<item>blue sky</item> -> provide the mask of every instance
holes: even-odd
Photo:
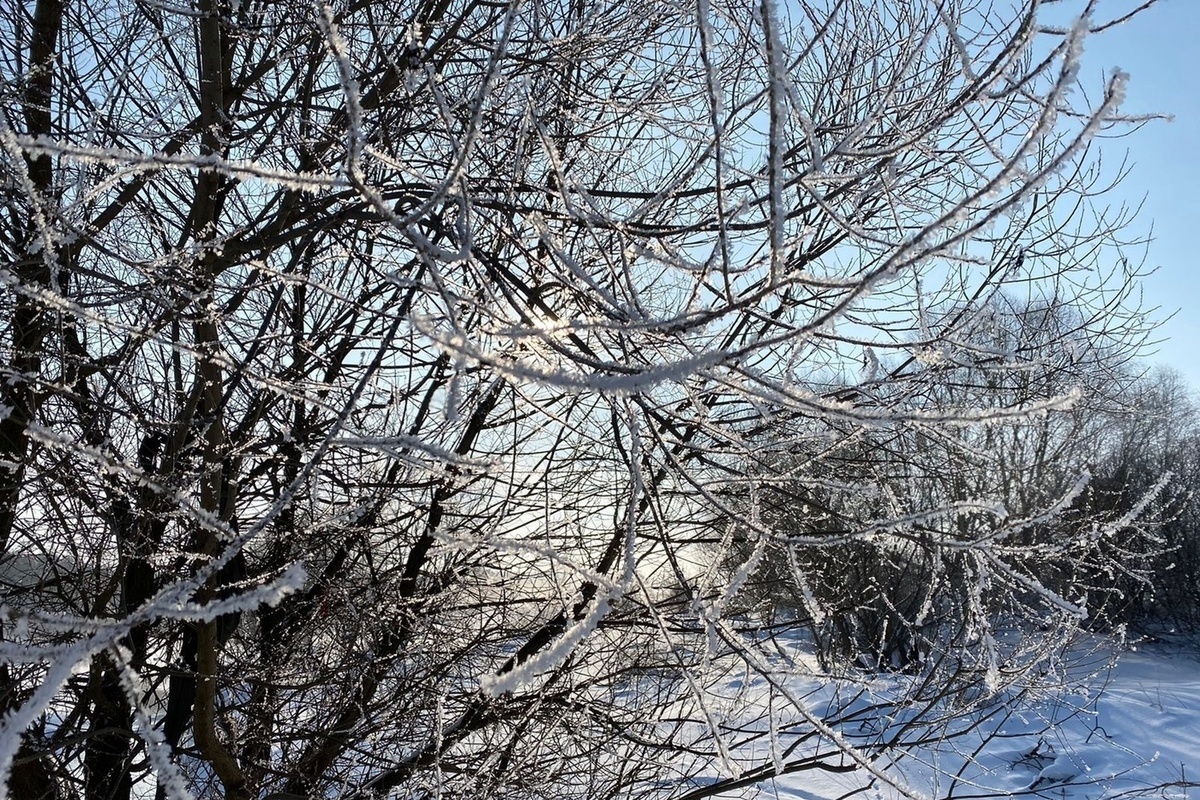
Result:
[[[1104,143],[1104,160],[1117,159],[1127,151],[1132,170],[1112,199],[1134,205],[1145,200],[1134,229],[1146,233],[1153,227],[1154,240],[1149,247],[1145,265],[1159,269],[1143,284],[1147,306],[1162,306],[1162,313],[1176,312],[1174,318],[1162,326],[1159,334],[1170,338],[1160,344],[1153,360],[1176,368],[1187,377],[1194,390],[1200,391],[1200,245],[1200,201],[1196,200],[1200,177],[1200,64],[1200,0],[1161,0],[1154,6],[1123,25],[1086,40],[1081,79],[1089,89],[1099,85],[1103,72],[1118,67],[1132,75],[1124,111],[1134,113],[1155,112],[1175,115],[1173,121],[1153,121],[1125,138]],[[1118,3],[1101,1],[1099,16],[1117,14],[1133,5],[1127,0]]]

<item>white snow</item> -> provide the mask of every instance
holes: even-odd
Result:
[[[1014,704],[997,714],[1000,703],[961,723],[958,730],[974,729],[959,737],[930,742],[891,762],[887,757],[874,761],[900,788],[883,785],[864,770],[838,773],[812,769],[767,778],[755,788],[747,788],[719,796],[838,800],[861,790],[870,798],[924,797],[933,800],[1012,796],[1083,800],[1140,796],[1184,799],[1200,792],[1200,788],[1187,785],[1200,775],[1200,642],[1184,645],[1155,644],[1125,652],[1110,670],[1104,660],[1113,653],[1099,640],[1090,640],[1088,650],[1065,670],[1062,688],[1025,705]],[[753,716],[770,702],[771,691],[762,679],[738,680],[729,681],[728,693],[742,698],[746,715]],[[812,677],[797,680],[797,694],[807,695],[812,708],[832,701],[838,690]],[[861,703],[878,702],[901,687],[903,678],[882,677],[871,681]],[[762,760],[768,753],[739,751],[733,757]],[[875,720],[879,730],[901,721],[897,718]],[[765,746],[778,747],[773,729]]]

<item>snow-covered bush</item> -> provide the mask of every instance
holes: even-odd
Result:
[[[18,797],[491,797],[700,797],[802,770],[856,770],[912,794],[886,767],[909,747],[947,730],[967,705],[1020,695],[1088,612],[1076,587],[1039,581],[1044,546],[1022,543],[1021,533],[1062,512],[1087,482],[1017,513],[988,491],[967,490],[951,504],[917,494],[867,508],[845,544],[921,557],[939,575],[948,550],[970,568],[960,630],[938,654],[960,683],[917,682],[887,702],[819,702],[788,682],[801,670],[824,673],[739,616],[739,595],[769,547],[796,537],[771,525],[760,496],[798,437],[832,455],[882,435],[952,442],[960,433],[1054,419],[1079,400],[1071,386],[1014,400],[984,392],[965,400],[933,391],[962,367],[1001,382],[1047,369],[1038,355],[988,346],[972,337],[998,294],[1071,297],[1135,343],[1148,323],[1130,305],[1136,274],[1118,254],[1122,216],[1089,214],[1104,178],[1090,152],[1098,135],[1120,130],[1127,77],[1117,72],[1077,92],[1080,49],[1108,21],[1085,16],[1061,31],[1041,24],[1042,3],[719,0],[595,0],[181,3],[27,0],[0,17],[0,576],[3,586],[0,773]],[[1044,628],[1037,640],[1002,640],[983,611],[994,603]],[[723,700],[715,691],[739,674],[771,687],[765,706]],[[1067,558],[1105,552],[1103,527],[1054,542]],[[742,540],[746,557],[728,573],[718,552]]]
[[[1142,377],[1123,392],[1119,406],[1107,418],[1096,444],[1095,476],[1085,506],[1119,516],[1138,504],[1157,476],[1170,475],[1172,479],[1142,519],[1152,522],[1149,538],[1134,530],[1125,531],[1118,545],[1130,551],[1130,558],[1147,561],[1150,581],[1134,579],[1122,570],[1112,570],[1091,576],[1100,589],[1105,612],[1114,622],[1148,627],[1149,632],[1176,629],[1196,631],[1200,626],[1200,507],[1196,498],[1200,485],[1200,418],[1193,391],[1174,372],[1159,370]]]
[[[980,570],[969,543],[985,537],[1020,548],[1022,565],[1041,587],[1089,605],[1089,626],[1129,621],[1113,609],[1126,594],[1154,592],[1156,564],[1164,553],[1162,488],[1154,483],[1170,469],[1166,463],[1124,465],[1141,478],[1118,498],[1105,488],[1119,454],[1106,455],[1128,416],[1139,412],[1129,398],[1137,384],[1128,363],[1138,343],[1125,328],[1112,331],[1108,314],[1087,314],[1063,302],[1021,302],[1001,293],[971,312],[976,323],[960,326],[960,337],[978,351],[977,359],[916,370],[875,390],[875,402],[892,402],[887,392],[899,390],[927,407],[1017,407],[1072,391],[1078,394],[1071,406],[1026,420],[1000,419],[953,427],[879,423],[857,430],[833,427],[824,419],[800,419],[770,430],[768,448],[779,452],[776,468],[758,487],[756,514],[773,532],[741,597],[804,625],[828,669],[917,670],[940,653],[970,646],[981,615],[994,625],[1039,623],[1036,617],[1014,612],[1009,603],[1035,599],[1041,589],[1021,586],[992,598],[975,597]],[[730,572],[738,570],[757,544],[753,531],[745,529],[734,547],[718,551]],[[995,502],[992,508],[971,507],[984,497]],[[1002,372],[993,367],[1002,360],[1010,366]],[[1084,477],[1099,469],[1098,481]],[[944,319],[960,311],[940,311]]]

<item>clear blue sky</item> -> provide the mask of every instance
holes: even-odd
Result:
[[[1176,368],[1187,377],[1194,390],[1200,391],[1200,202],[1200,75],[1200,0],[1161,0],[1153,7],[1123,25],[1086,40],[1081,78],[1089,89],[1098,86],[1103,72],[1118,67],[1132,75],[1124,110],[1131,113],[1156,112],[1175,115],[1173,121],[1154,121],[1126,138],[1105,143],[1105,160],[1120,158],[1126,149],[1133,169],[1114,197],[1132,205],[1145,201],[1134,229],[1147,233],[1152,225],[1154,241],[1150,244],[1146,264],[1159,270],[1144,283],[1146,305],[1163,307],[1163,313],[1176,312],[1174,318],[1162,326],[1159,334],[1171,338],[1159,345],[1153,360]],[[1101,0],[1099,16],[1115,16],[1136,4],[1130,0]]]

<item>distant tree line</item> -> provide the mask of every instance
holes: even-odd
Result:
[[[1144,368],[1129,332],[1105,328],[1103,316],[1058,300],[1019,300],[998,294],[970,327],[981,363],[1007,361],[1004,377],[963,364],[933,363],[919,370],[921,378],[878,385],[871,402],[887,404],[886,394],[923,395],[931,408],[1009,408],[1072,392],[1072,402],[1019,425],[1005,419],[950,430],[934,425],[899,428],[883,422],[851,431],[822,420],[797,419],[787,432],[771,431],[776,471],[751,494],[738,489],[736,500],[772,531],[763,554],[752,555],[760,540],[747,532],[724,556],[730,573],[754,559],[743,597],[746,609],[807,627],[828,669],[915,670],[977,638],[980,610],[996,625],[1032,617],[1014,612],[1035,595],[1060,591],[1086,612],[1088,628],[1145,635],[1200,629],[1200,413],[1194,393],[1176,371]],[[974,543],[997,510],[1006,520],[993,535],[997,545],[1019,555],[1035,580],[982,586]],[[1105,542],[1100,552],[1078,547],[1080,541]],[[924,514],[905,515],[910,508],[928,509]]]

